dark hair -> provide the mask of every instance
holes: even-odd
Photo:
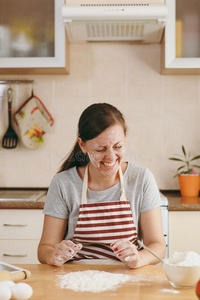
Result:
[[[84,110],[80,117],[78,125],[78,136],[85,142],[92,139],[96,137],[109,127],[118,123],[122,125],[125,134],[126,136],[127,128],[122,113],[115,107],[110,104],[104,103],[97,103],[91,105]],[[88,164],[89,160],[88,155],[83,153],[79,146],[78,142],[76,142],[71,152],[60,168],[59,172],[69,169],[75,166],[78,167],[83,166]]]

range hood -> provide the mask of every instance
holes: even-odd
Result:
[[[102,41],[132,41],[142,43],[160,43],[162,38],[163,32],[165,25],[167,14],[167,7],[164,0],[117,0],[66,0],[66,4],[62,9],[63,18],[69,41],[71,42]]]

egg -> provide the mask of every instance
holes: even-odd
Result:
[[[12,298],[16,300],[26,300],[30,298],[32,296],[33,292],[32,288],[29,284],[23,283],[17,283],[12,287],[11,288],[12,294]]]
[[[9,300],[11,298],[12,294],[11,290],[8,286],[4,285],[1,284],[0,287],[0,300]]]
[[[0,285],[2,285],[10,287],[10,288],[16,284],[12,281],[10,280],[6,280],[4,281],[0,281]]]

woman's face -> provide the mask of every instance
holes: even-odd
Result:
[[[89,140],[84,143],[80,138],[79,140],[79,144],[83,152],[87,153],[90,159],[91,164],[96,168],[101,171],[104,175],[109,176],[115,175],[118,170],[119,166],[121,163],[125,153],[125,143],[126,139],[123,128],[119,123],[115,125],[111,126],[105,130],[103,132],[93,139]]]

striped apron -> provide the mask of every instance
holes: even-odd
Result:
[[[130,202],[126,200],[123,178],[121,167],[119,167],[119,172],[121,187],[121,196],[119,201],[114,201],[99,203],[87,203],[88,174],[88,164],[86,167],[83,183],[81,204],[79,210],[79,215],[73,238],[74,241],[83,244],[82,248],[73,258],[74,260],[85,259],[85,258],[96,259],[109,258],[119,260],[109,245],[120,239],[127,239],[132,242],[137,238],[137,233],[130,206]]]

